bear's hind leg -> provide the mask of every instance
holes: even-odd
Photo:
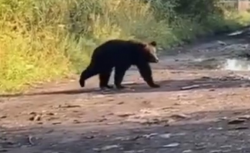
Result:
[[[89,65],[81,74],[79,82],[80,86],[83,87],[85,86],[85,80],[86,80],[94,76],[95,75],[97,75],[99,73],[97,69],[91,65]]]
[[[115,66],[115,70],[114,83],[117,89],[122,89],[127,88],[121,84],[126,72],[129,67],[130,66],[117,66],[116,68]]]
[[[114,87],[112,85],[108,85],[109,80],[111,75],[112,69],[108,70],[105,72],[100,73],[99,76],[100,83],[99,86],[101,90],[105,89],[108,88],[106,89],[111,89]]]

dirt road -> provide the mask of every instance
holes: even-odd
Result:
[[[248,72],[222,70],[231,66],[222,66],[226,61],[227,56],[240,50],[249,50],[247,39],[229,39],[208,41],[188,46],[183,49],[176,49],[180,54],[162,56],[159,64],[152,65],[155,79],[162,87],[158,89],[151,89],[141,80],[138,72],[133,68],[126,74],[125,83],[131,88],[121,91],[113,91],[103,92],[99,91],[96,77],[88,80],[85,89],[80,89],[77,80],[73,79],[36,88],[26,94],[17,96],[0,96],[0,152],[13,153],[93,153],[97,152],[118,153],[235,153],[250,153],[250,132],[249,128],[250,112],[250,85]],[[215,68],[220,65],[220,69]]]

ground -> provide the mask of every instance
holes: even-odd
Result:
[[[245,71],[229,71],[219,63],[235,52],[242,50],[248,50],[248,43],[244,36],[236,38],[215,38],[211,40],[207,40],[173,50],[172,54],[162,55],[160,64],[152,64],[155,80],[161,84],[161,88],[157,89],[150,88],[141,80],[138,72],[133,67],[126,75],[125,82],[130,88],[123,91],[111,91],[103,92],[99,91],[97,77],[93,78],[86,82],[86,88],[80,89],[77,78],[68,79],[62,82],[39,86],[22,95],[2,95],[0,99],[0,152],[13,153],[92,153],[99,152],[116,153],[120,152],[129,153],[243,153],[250,152],[250,131],[249,127],[250,113],[249,95],[250,91],[249,72]],[[222,67],[216,69],[218,65]]]

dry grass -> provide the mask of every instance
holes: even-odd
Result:
[[[94,47],[105,40],[113,38],[130,38],[148,40],[155,40],[161,45],[165,47],[181,42],[182,38],[189,39],[194,38],[197,34],[206,33],[208,28],[201,25],[190,19],[176,18],[175,22],[169,24],[167,20],[158,20],[156,15],[163,15],[155,10],[150,3],[145,3],[140,0],[104,0],[106,1],[98,0],[42,0],[0,0],[0,92],[13,92],[25,90],[29,85],[39,81],[48,81],[52,79],[64,77],[70,74],[81,71],[89,61],[89,58]],[[215,28],[222,27],[226,24],[232,27],[237,25],[230,22],[238,20],[241,24],[249,21],[249,12],[241,15],[227,16],[229,23],[221,22],[221,18],[215,18],[209,22],[219,25]]]

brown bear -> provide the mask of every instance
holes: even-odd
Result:
[[[126,40],[114,39],[105,42],[96,48],[93,52],[90,63],[87,67],[81,74],[79,82],[81,87],[85,87],[85,80],[95,75],[99,74],[99,86],[101,89],[112,88],[114,86],[108,85],[109,79],[113,68],[115,68],[114,83],[117,89],[121,89],[126,87],[121,85],[124,76],[126,71],[133,65],[137,66],[142,77],[149,86],[153,88],[161,87],[159,85],[154,83],[152,76],[152,71],[149,63],[158,63],[159,60],[156,54],[156,45],[157,45],[155,41],[148,43],[141,42],[133,40]]]

